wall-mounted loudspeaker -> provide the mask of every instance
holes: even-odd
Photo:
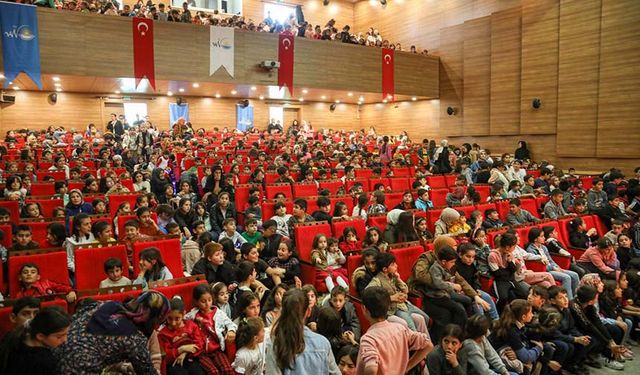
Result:
[[[245,99],[243,100],[239,100],[237,103],[237,105],[243,108],[245,108],[249,106],[249,100]]]
[[[541,104],[541,99],[537,98],[534,98],[532,101],[532,108],[537,109],[539,109],[540,108],[542,103]]]
[[[333,112],[334,112],[337,106],[335,103],[332,103],[330,106],[330,111]]]
[[[324,6],[328,6],[330,1],[331,0],[323,0],[323,4]]]
[[[179,105],[182,105],[187,103],[185,99],[181,97],[179,97],[176,99],[176,103]]]
[[[54,104],[58,103],[57,102],[57,93],[52,93],[48,95],[48,99],[49,103]]]
[[[456,108],[449,106],[446,111],[449,116],[455,115],[457,112]]]

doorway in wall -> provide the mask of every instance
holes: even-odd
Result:
[[[140,124],[148,114],[148,109],[146,103],[123,103],[124,114],[128,124],[131,126]]]
[[[294,120],[296,120],[300,123],[300,112],[298,108],[285,108],[283,112],[284,112],[283,119],[283,129],[286,131],[291,125]]]
[[[270,106],[269,109],[269,121],[270,123],[272,119],[275,122],[279,121],[281,125],[282,124],[284,123],[284,111],[283,107],[279,106]],[[267,125],[269,124],[264,124]]]

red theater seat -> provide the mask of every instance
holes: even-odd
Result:
[[[509,200],[500,200],[495,203],[498,212],[501,220],[506,222],[507,216],[509,213]]]
[[[455,187],[455,182],[457,178],[457,175],[454,174],[444,175],[446,181],[447,187]]]
[[[186,310],[188,311],[194,307],[193,299],[192,294],[194,287],[201,284],[207,284],[206,278],[201,280],[176,284],[175,285],[161,286],[153,288],[159,292],[163,293],[166,297],[170,299],[175,296],[180,296],[184,304]]]
[[[120,259],[123,265],[123,276],[129,277],[129,264],[125,245],[117,245],[115,246],[96,248],[76,248],[75,253],[76,277],[76,285],[78,290],[89,289],[94,289],[99,287],[100,281],[104,280],[107,276],[104,270],[104,264],[106,260],[112,257]]]
[[[49,176],[54,178],[55,181],[62,181],[66,180],[66,176],[64,171],[36,171],[36,177],[38,181],[43,181],[45,177]]]
[[[112,194],[107,197],[109,204],[109,212],[114,216],[117,211],[117,209],[121,203],[126,202],[130,203],[131,210],[133,210],[135,206],[137,198],[142,194],[137,193],[135,194]]]
[[[318,193],[318,185],[317,187],[315,183],[307,184],[297,183],[293,185],[293,196],[296,198],[301,197],[316,196]]]
[[[490,196],[490,192],[491,188],[488,184],[474,184],[473,186],[476,191],[480,195],[481,201],[482,202],[486,202],[488,197]]]
[[[540,212],[537,205],[537,201],[535,199],[531,198],[522,198],[521,200],[520,198],[521,204],[521,208],[526,210],[532,214],[534,216],[538,218],[541,218]]]
[[[419,256],[425,252],[423,247],[418,242],[413,242],[409,243],[404,243],[392,245],[390,251],[396,258],[396,262],[398,266],[398,271],[402,280],[406,282],[409,278],[411,274],[413,266],[417,260]]]
[[[368,182],[369,184],[369,191],[374,191],[375,189],[375,185],[378,184],[382,184],[385,188],[390,186],[389,179],[387,178],[369,178]]]
[[[313,241],[316,235],[321,233],[328,237],[331,236],[332,231],[328,222],[324,221],[319,222],[297,223],[294,228],[296,249],[300,259],[309,262],[311,261],[311,255]]]
[[[275,209],[274,207],[277,202],[274,200],[269,200],[271,201],[266,201],[262,203],[262,221],[264,222],[272,218],[275,214]],[[293,209],[293,202],[290,200],[285,201],[286,211],[289,214],[291,214]]]
[[[432,188],[430,189],[446,188],[448,187],[446,179],[444,175],[435,175],[431,176],[427,176],[427,184]]]
[[[10,320],[10,316],[12,312],[13,308],[12,306],[0,308],[0,337],[4,337],[4,335],[8,333],[14,329],[14,328]],[[43,301],[41,304],[41,308],[53,306],[58,306],[65,311],[69,309],[66,301],[62,299],[55,299],[50,301]]]
[[[12,245],[12,229],[11,225],[0,225],[0,230],[3,234],[3,238],[0,242],[5,248],[9,249]]]
[[[352,295],[357,296],[357,290],[355,285],[351,282],[351,278],[356,268],[360,267],[363,263],[362,254],[354,254],[347,257],[346,265],[347,273],[349,277],[349,293]]]
[[[55,194],[54,184],[52,183],[32,183],[31,192],[32,196],[51,196]]]
[[[363,191],[367,192],[371,191],[371,190],[368,183],[368,179],[364,178],[358,178],[354,179],[349,179],[345,180],[345,192],[349,192],[350,188],[355,184],[357,183],[361,183]]]
[[[428,229],[433,233],[434,233],[435,229],[435,223],[439,218],[443,210],[443,208],[435,208],[427,211],[426,212],[426,220]]]
[[[64,221],[48,221],[46,222],[20,222],[20,224],[24,224],[29,226],[32,230],[32,237],[33,241],[37,242],[43,246],[47,241],[47,232],[48,234],[47,228],[51,223],[55,222],[65,225]]]
[[[368,225],[371,227],[376,227],[381,230],[380,231],[384,232],[385,228],[386,228],[387,222],[386,214],[378,214],[374,215],[369,215],[368,218]]]
[[[67,268],[67,255],[66,251],[56,251],[52,252],[42,252],[29,255],[21,255],[9,256],[8,265],[9,263],[9,294],[14,297],[20,288],[19,279],[20,268],[27,263],[34,263],[38,266],[41,279],[46,279],[60,283],[69,283],[69,276]]]
[[[124,238],[124,234],[125,232],[124,227],[127,222],[131,220],[136,220],[137,222],[137,216],[135,215],[121,215],[123,216],[119,216],[117,221],[119,237]],[[151,219],[155,222],[157,223],[157,213],[155,212],[151,212]],[[96,221],[92,217],[92,222]]]
[[[446,196],[449,192],[449,190],[445,188],[444,189],[440,188],[441,189],[432,189],[429,193],[430,198],[434,206],[446,206],[447,204],[446,200]]]
[[[343,186],[342,182],[339,180],[326,180],[324,181],[320,181],[320,189],[325,189],[329,190],[332,194],[337,194],[338,190]]]
[[[348,220],[338,219],[333,219],[331,225],[333,236],[334,237],[338,238],[342,235],[345,228],[350,226],[355,228],[356,230],[359,241],[363,241],[366,234],[366,227],[364,219],[360,218],[352,218]]]
[[[183,277],[184,273],[183,272],[181,256],[180,239],[176,238],[167,239],[145,242],[135,243],[133,246],[134,250],[133,259],[134,275],[138,275],[140,271],[139,264],[140,256],[140,252],[149,247],[155,247],[159,249],[163,260],[175,279],[176,278]]]
[[[0,207],[3,207],[10,211],[10,216],[11,220],[14,224],[18,222],[20,218],[20,213],[19,202],[17,201],[0,200]]]
[[[402,177],[395,177],[393,178],[389,178],[389,184],[393,192],[394,191],[401,191],[403,192],[407,190],[411,190],[411,183],[412,183],[410,178]]]
[[[57,207],[64,207],[63,200],[61,199],[27,199],[24,203],[35,203],[39,204],[42,209],[41,214],[46,218],[53,218],[53,210]]]
[[[373,174],[373,170],[369,168],[357,168],[355,169],[354,169],[356,177],[357,178],[368,178],[372,176]]]
[[[273,184],[266,185],[265,194],[267,199],[271,199],[275,198],[276,194],[282,193],[288,198],[292,198],[293,196],[291,184],[287,183],[279,183]]]

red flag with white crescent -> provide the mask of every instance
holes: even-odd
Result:
[[[155,90],[155,72],[154,49],[153,24],[153,20],[145,18],[133,17],[133,43],[134,65],[134,75],[136,82],[136,89],[143,78],[147,78],[152,88]]]
[[[395,97],[394,70],[394,49],[382,48],[382,89],[383,99],[387,99],[393,101]]]
[[[278,71],[278,86],[280,87],[287,86],[291,95],[293,95],[293,79],[294,57],[294,35],[286,32],[279,34],[279,41],[278,58],[280,63],[280,67]]]

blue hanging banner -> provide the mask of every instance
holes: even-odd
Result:
[[[251,105],[244,107],[240,105],[236,105],[237,111],[236,109],[237,117],[237,129],[241,131],[247,131],[253,127],[254,113],[254,107]]]
[[[190,122],[189,115],[189,104],[184,104],[170,103],[170,109],[169,107],[170,115],[170,126],[176,123],[180,117],[184,118],[186,122]]]
[[[2,43],[4,74],[5,78],[4,85],[5,89],[21,72],[25,72],[36,84],[42,91],[40,59],[39,40],[36,6],[4,2],[0,2],[0,30],[2,37]]]

